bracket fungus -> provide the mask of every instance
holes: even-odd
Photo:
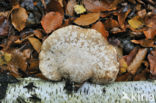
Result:
[[[107,40],[100,33],[93,29],[85,29],[77,26],[71,25],[59,29],[55,31],[43,42],[39,56],[40,61],[39,66],[40,69],[43,75],[49,79],[55,81],[60,81],[62,78],[71,80],[72,82],[81,83],[85,82],[85,81],[89,80],[94,83],[103,84],[107,83],[112,82],[115,80],[119,70],[119,64],[117,58],[117,53],[115,48],[107,42]]]

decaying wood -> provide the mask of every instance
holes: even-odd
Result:
[[[71,92],[70,94],[64,89],[65,83],[63,82],[52,82],[34,78],[26,78],[24,79],[20,79],[20,83],[9,84],[6,97],[2,101],[2,103],[17,103],[23,101],[22,103],[140,103],[144,102],[149,103],[155,103],[156,101],[156,92],[155,94],[156,88],[156,81],[147,81],[127,82],[118,82],[110,84],[104,85],[100,85],[87,83],[83,84],[81,88],[76,92]]]

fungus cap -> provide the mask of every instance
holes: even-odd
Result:
[[[39,62],[39,67],[43,75],[49,79],[54,81],[58,81],[62,79],[62,78],[69,79],[74,82],[81,83],[89,79],[90,80],[94,83],[104,84],[105,83],[111,82],[115,80],[119,70],[119,64],[117,58],[117,53],[115,48],[107,42],[107,41],[100,33],[93,29],[86,29],[76,26],[71,25],[59,29],[55,31],[43,42],[40,54],[39,53],[40,64]]]

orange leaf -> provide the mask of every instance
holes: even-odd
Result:
[[[107,39],[107,38],[109,34],[107,30],[105,28],[102,22],[100,21],[97,22],[97,23],[92,26],[92,28],[98,31],[99,32]]]
[[[38,39],[33,37],[29,37],[28,39],[31,44],[35,50],[39,53],[41,48],[41,43]]]
[[[91,24],[95,22],[99,19],[100,15],[100,13],[87,13],[89,14],[82,15],[73,22],[75,23],[82,26],[86,26]]]
[[[156,26],[154,27],[146,29],[148,30],[143,31],[145,36],[146,36],[147,39],[153,39],[155,37],[156,33]]]
[[[41,24],[46,33],[49,33],[61,26],[63,20],[63,16],[58,12],[51,12],[47,13],[43,18],[42,17]]]
[[[104,22],[106,23],[104,23],[106,28],[108,29],[112,28],[120,26],[119,25],[117,21],[111,18],[109,18]]]
[[[156,33],[156,15],[150,15],[149,17],[148,15],[145,19],[146,26],[149,28],[146,30],[144,30],[144,33],[147,39],[153,39],[155,37]]]
[[[26,24],[26,23],[28,16],[27,12],[24,8],[20,7],[21,8],[17,8],[12,11],[11,16],[11,20],[14,27],[19,31],[23,30],[25,28]]]
[[[154,41],[152,40],[148,40],[144,39],[146,40],[131,40],[132,43],[139,44],[143,47],[156,47],[156,45],[154,45]]]

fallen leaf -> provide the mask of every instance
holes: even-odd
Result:
[[[0,16],[7,17],[8,17],[10,12],[8,11],[2,11],[4,12],[0,12]]]
[[[115,20],[111,18],[108,18],[104,23],[105,27],[108,29],[114,28],[115,27],[119,27],[119,23]]]
[[[149,74],[149,70],[147,69],[144,70],[140,73],[135,76],[133,80],[136,81],[142,81],[147,80],[147,75]]]
[[[134,0],[127,0],[131,3],[136,4],[136,1]]]
[[[41,43],[38,39],[33,37],[29,37],[28,39],[31,44],[35,50],[39,53],[41,48]]]
[[[141,72],[136,75],[135,76],[133,80],[136,81],[140,81],[140,80],[144,81],[142,80],[147,80],[150,72],[149,67],[149,63],[147,61],[143,61],[143,63],[145,67],[142,71],[141,69]]]
[[[150,54],[148,54],[148,60],[150,64],[150,71],[152,75],[156,75],[156,50],[153,51],[152,50]]]
[[[153,39],[155,37],[156,33],[156,26],[155,26],[151,28],[146,29],[148,30],[143,31],[145,36],[146,36],[147,39]]]
[[[125,73],[123,74],[118,76],[116,80],[117,81],[127,81],[132,80],[132,75],[129,73]]]
[[[143,27],[144,24],[142,20],[140,20],[142,19],[137,16],[133,17],[132,19],[128,20],[129,25],[133,28],[136,29]]]
[[[135,57],[131,63],[128,67],[128,69],[127,69],[129,73],[133,74],[134,75],[139,68],[141,64],[147,53],[147,49],[145,48],[143,49],[139,49],[139,50]]]
[[[21,8],[17,8],[12,11],[11,16],[11,20],[14,27],[19,31],[23,30],[25,28],[27,19],[28,19],[28,15],[26,10],[24,8],[20,7]]]
[[[81,14],[85,12],[86,12],[86,10],[83,5],[75,5],[74,8],[74,12],[75,10],[76,14]]]
[[[25,58],[26,57],[28,59],[30,59],[32,51],[30,50],[32,49],[27,49],[23,50],[23,54]]]
[[[75,20],[74,19],[74,23],[82,26],[86,26],[92,24],[98,20],[100,16],[100,13],[87,13],[89,14],[82,15],[78,18]]]
[[[142,46],[143,47],[156,47],[155,42],[154,44],[154,40],[151,40],[145,39],[143,40],[131,40],[132,43],[138,44]]]
[[[15,43],[14,42],[20,37],[14,35],[10,35],[7,40],[6,44],[4,48],[4,50],[6,50],[10,49],[11,45]]]
[[[23,70],[21,71],[25,72],[27,68],[27,60],[26,62],[27,59],[19,49],[13,49],[15,50],[11,50],[10,53],[12,56],[12,57],[11,61],[7,64],[7,68],[9,71],[10,72],[16,75],[19,75],[18,69]]]
[[[3,36],[7,36],[9,32],[9,23],[7,19],[7,18],[0,16],[0,38]]]
[[[37,29],[38,30],[34,30],[33,33],[37,38],[42,39],[43,36],[41,30]]]
[[[138,51],[138,48],[137,47],[133,49],[128,55],[124,56],[125,59],[128,65],[130,65],[136,55]]]
[[[107,38],[109,34],[107,30],[105,29],[104,24],[100,21],[97,22],[97,23],[92,26],[92,28],[98,31],[99,32],[107,39]]]
[[[82,1],[85,6],[86,9],[90,12],[95,12],[108,11],[115,10],[117,6],[122,0],[112,0],[114,1],[110,0],[84,0]]]
[[[64,3],[63,2],[65,1],[61,0],[56,0],[60,3],[61,7],[64,7]]]
[[[3,64],[7,64],[11,61],[12,55],[11,54],[3,51],[0,51],[0,66],[5,65]]]
[[[156,15],[150,15],[152,16],[147,16],[145,19],[145,23],[147,27],[147,29],[143,31],[145,36],[146,36],[147,39],[153,39],[155,37],[156,33]]]
[[[49,80],[41,73],[39,73],[35,75],[37,77],[45,80]]]
[[[129,9],[125,12],[120,12],[118,15],[118,21],[121,28],[125,30],[126,29],[125,25],[125,21],[127,17],[131,10]]]
[[[125,59],[123,58],[122,57],[119,61],[120,65],[119,67],[120,69],[120,73],[125,73],[127,71],[128,65]]]
[[[77,3],[76,4],[76,0],[69,0],[66,6],[66,14],[70,16],[73,16],[74,14],[74,7]]]
[[[58,12],[51,12],[47,13],[43,18],[42,17],[41,24],[46,33],[50,33],[56,29],[61,26],[63,20],[63,16]]]
[[[63,15],[64,15],[64,12],[63,8],[57,0],[50,0],[50,1],[46,6],[46,11],[48,12],[52,12],[53,11],[54,12],[58,12]]]
[[[27,70],[29,73],[29,74],[32,73],[30,74],[35,73],[39,71],[39,60],[33,59],[32,59],[28,62],[30,62],[30,65]]]
[[[139,17],[144,18],[146,15],[146,9],[144,9],[137,12],[137,13]]]
[[[45,0],[41,0],[42,3],[45,9],[46,9],[46,5]]]

